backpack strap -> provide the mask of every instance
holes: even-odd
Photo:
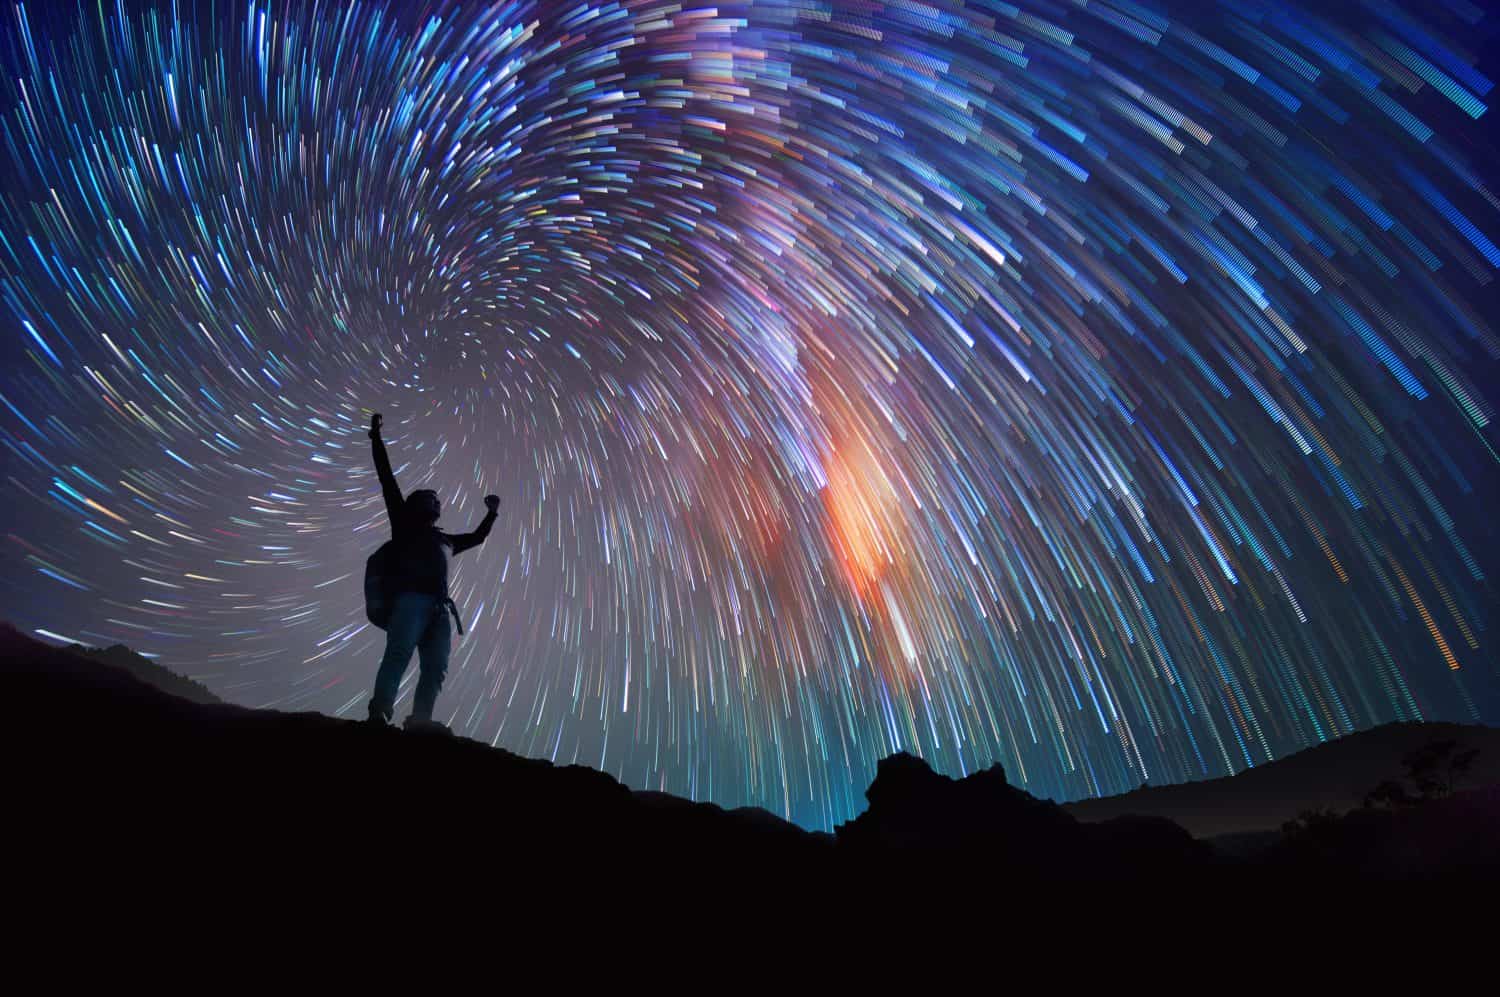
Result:
[[[444,597],[439,605],[445,607],[451,615],[459,636],[465,633],[456,605],[451,597]]]

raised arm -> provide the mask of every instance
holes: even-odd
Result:
[[[453,554],[457,554],[483,543],[489,534],[496,519],[499,502],[498,496],[490,495],[485,498],[485,504],[489,509],[477,528],[471,532],[463,534],[449,534],[449,538],[452,543]]]
[[[369,434],[372,444],[374,462],[380,482],[390,521],[394,530],[400,520],[403,504],[403,497],[395,479],[381,435],[382,416],[377,412],[372,417]]]

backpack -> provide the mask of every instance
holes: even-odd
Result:
[[[364,585],[366,616],[370,623],[383,630],[388,626],[397,593],[396,586],[397,579],[396,546],[394,539],[386,542],[367,558]]]

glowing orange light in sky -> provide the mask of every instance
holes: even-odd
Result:
[[[897,496],[887,475],[867,446],[850,433],[826,462],[828,484],[822,495],[830,526],[830,539],[840,559],[851,587],[863,600],[870,601],[881,579],[894,562],[895,524],[900,513]]]

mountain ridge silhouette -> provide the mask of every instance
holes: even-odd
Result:
[[[382,870],[394,860],[485,869],[513,885],[528,876],[581,884],[635,866],[666,877],[710,877],[719,889],[732,880],[751,890],[788,882],[807,892],[849,883],[979,881],[1013,884],[1128,881],[1155,883],[1246,882],[1270,874],[1303,875],[1310,864],[1327,876],[1340,871],[1341,840],[1336,827],[1247,863],[1224,854],[1163,817],[1133,814],[1088,822],[1009,783],[1001,765],[956,780],[940,774],[916,757],[900,753],[881,762],[864,812],[827,833],[807,831],[758,807],[733,809],[630,788],[591,768],[526,758],[466,738],[389,729],[315,714],[254,710],[220,702],[193,703],[163,691],[104,658],[42,644],[9,627],[0,627],[0,659],[9,690],[33,706],[0,731],[12,755],[45,761],[20,767],[7,791],[26,854],[52,857],[103,875],[109,857],[128,854],[156,875],[168,878],[226,866],[270,875],[327,876],[328,868]],[[1500,830],[1500,785],[1425,817],[1368,817],[1358,830],[1357,868],[1379,870],[1384,860],[1402,877],[1490,868],[1500,861],[1473,844]],[[1461,853],[1407,856],[1406,837],[1447,842]],[[101,828],[110,848],[99,852]]]
[[[1086,823],[1131,814],[1167,818],[1201,839],[1274,831],[1306,810],[1315,809],[1344,813],[1360,808],[1366,795],[1383,780],[1401,776],[1403,756],[1434,740],[1451,739],[1480,750],[1474,768],[1463,781],[1470,788],[1500,783],[1500,728],[1443,722],[1394,722],[1367,728],[1246,769],[1233,775],[1179,783],[1146,786],[1121,794],[1062,803],[1065,810]]]
[[[89,658],[111,667],[122,669],[146,684],[177,697],[199,704],[223,704],[227,701],[216,695],[200,682],[180,674],[120,643],[101,648],[75,643],[63,647],[69,652]],[[14,627],[0,622],[0,627]]]

